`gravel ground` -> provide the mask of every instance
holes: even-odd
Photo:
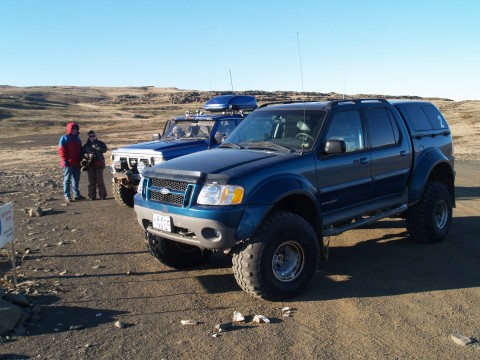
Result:
[[[38,138],[12,137],[0,143],[0,204],[13,202],[20,291],[40,312],[26,321],[24,334],[11,333],[0,339],[0,359],[180,359],[244,358],[401,359],[480,359],[480,347],[456,345],[450,336],[455,333],[480,340],[480,205],[480,163],[473,161],[457,162],[457,206],[450,235],[440,244],[422,246],[409,241],[403,220],[391,219],[332,238],[329,259],[321,264],[305,292],[290,301],[270,302],[255,299],[240,290],[234,279],[230,258],[216,253],[206,265],[189,271],[179,271],[163,266],[148,253],[132,209],[119,206],[112,197],[111,190],[107,200],[63,203],[62,178],[56,153],[57,134]],[[0,270],[4,288],[11,291],[9,251],[0,250]],[[214,337],[215,325],[231,321],[234,310],[246,316],[246,321]],[[28,209],[37,206],[47,210],[43,217],[29,217]],[[265,315],[271,323],[252,323],[253,315]],[[289,317],[283,316],[282,308],[287,306],[293,309]],[[181,320],[196,320],[197,325],[182,325]],[[86,195],[87,178],[81,179],[81,188]],[[124,328],[114,326],[118,320]]]

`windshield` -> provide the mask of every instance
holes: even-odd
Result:
[[[169,128],[165,133],[163,137],[165,139],[194,139],[201,140],[208,139],[213,128],[215,124],[215,121],[174,121]]]
[[[243,148],[267,148],[273,150],[278,150],[281,148],[293,151],[308,151],[312,149],[316,138],[321,128],[325,115],[325,111],[317,110],[273,110],[263,110],[249,114],[246,118],[232,133],[225,141],[223,146],[231,146],[234,144]]]

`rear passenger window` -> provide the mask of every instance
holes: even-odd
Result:
[[[376,108],[372,109],[366,109],[365,112],[369,125],[372,147],[374,148],[391,145],[395,144],[397,141],[392,123],[387,111],[385,108]]]
[[[448,127],[445,120],[439,111],[435,106],[431,105],[422,105],[421,107],[428,119],[431,124],[432,128],[436,130],[443,129],[448,129]]]
[[[414,130],[419,131],[431,130],[432,126],[430,121],[426,114],[419,105],[411,105],[403,107],[403,108],[407,115],[410,121],[410,123]]]

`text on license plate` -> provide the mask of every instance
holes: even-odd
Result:
[[[154,213],[153,216],[153,228],[164,231],[171,232],[171,219],[169,216],[165,216],[158,214]]]

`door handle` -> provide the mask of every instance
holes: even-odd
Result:
[[[361,164],[363,165],[368,163],[368,159],[365,157],[361,158],[360,159],[360,164]]]
[[[406,150],[402,150],[401,152],[400,150],[400,155],[403,157],[405,157],[407,153],[407,151]]]

